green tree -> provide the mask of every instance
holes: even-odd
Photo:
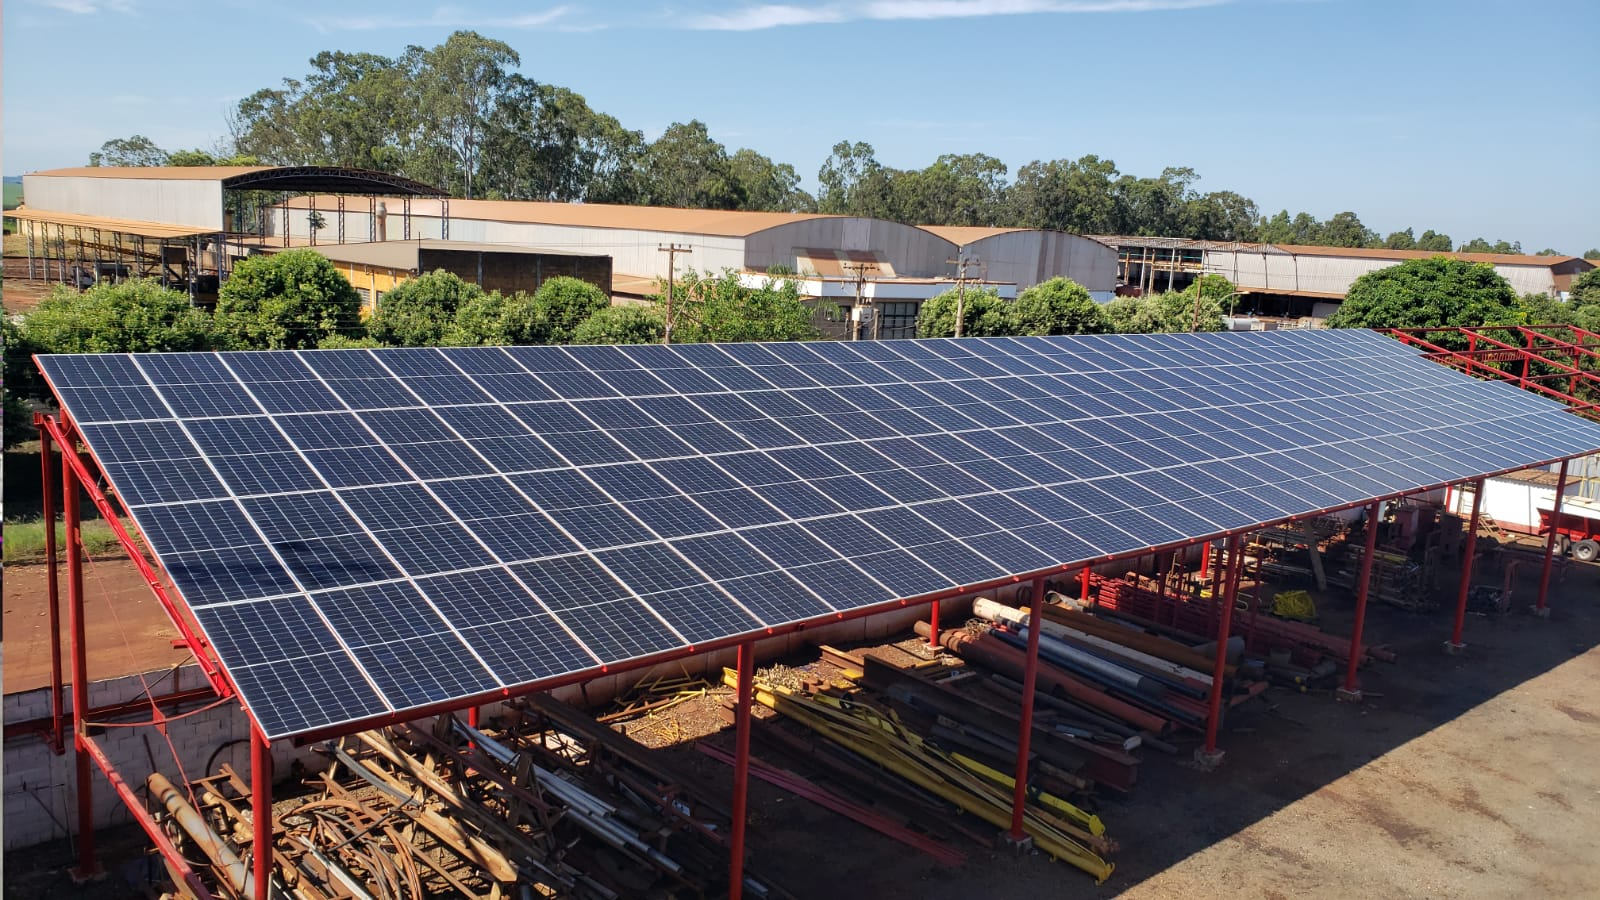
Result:
[[[1600,305],[1600,268],[1594,268],[1575,278],[1569,290],[1568,300],[1575,306]]]
[[[1195,330],[1198,310],[1198,331],[1219,331],[1223,328],[1221,303],[1216,297],[1203,294],[1197,305],[1193,285],[1189,290],[1115,299],[1103,308],[1116,333],[1168,333],[1189,332]]]
[[[961,291],[950,289],[923,302],[917,316],[917,337],[954,337],[958,305],[961,309],[962,333],[963,337],[990,337],[1016,334],[1019,326],[1013,317],[1006,301],[999,297],[997,290],[967,288]]]
[[[873,147],[868,143],[843,141],[834,145],[831,154],[819,170],[818,210],[830,214],[892,217],[890,194],[894,175],[877,161]]]
[[[744,191],[724,146],[711,138],[705,124],[697,120],[686,123],[673,123],[645,150],[641,175],[644,203],[670,207],[716,209],[740,209],[745,203]]]
[[[1522,250],[1520,242],[1507,242],[1503,240],[1491,243],[1483,238],[1479,237],[1460,245],[1459,252],[1467,253],[1521,254]]]
[[[408,52],[415,73],[416,97],[423,124],[423,135],[450,157],[460,174],[464,197],[474,198],[475,180],[482,156],[485,132],[504,88],[509,69],[520,65],[520,56],[508,45],[470,31],[456,31],[444,43],[429,50],[413,48]]]
[[[1412,260],[1364,274],[1351,285],[1339,310],[1327,320],[1328,327],[1383,328],[1451,327],[1518,322],[1522,312],[1516,292],[1490,265],[1441,256]]]
[[[1023,290],[1009,308],[1012,325],[1012,333],[1030,335],[1098,334],[1111,331],[1111,323],[1101,305],[1095,302],[1086,288],[1070,279],[1057,277]]]
[[[1000,224],[1007,214],[1005,206],[1007,168],[999,159],[980,153],[943,155],[925,169],[900,173],[893,181],[895,202],[894,219],[908,223],[969,226],[992,226]]]
[[[1232,191],[1218,191],[1192,197],[1185,202],[1181,217],[1183,236],[1193,239],[1227,241],[1255,241],[1258,236],[1257,222],[1259,218],[1259,210],[1254,202]]]
[[[1531,325],[1560,324],[1572,324],[1574,315],[1578,308],[1577,304],[1566,302],[1544,293],[1525,293],[1518,300],[1522,313],[1522,320]]]
[[[98,151],[91,152],[88,165],[92,167],[107,166],[111,167],[132,166],[142,167],[163,166],[168,164],[169,154],[144,135],[135,134],[127,138],[119,138],[106,141]]]
[[[572,344],[636,344],[661,343],[664,332],[664,321],[661,308],[655,305],[629,304],[609,307],[596,311],[573,330]]]
[[[1415,249],[1433,252],[1451,252],[1453,245],[1451,237],[1447,234],[1441,234],[1430,229],[1425,231],[1417,240]]]
[[[571,341],[573,330],[596,312],[611,305],[611,298],[598,287],[586,281],[568,276],[557,276],[545,280],[540,286],[535,296],[535,305],[547,331],[546,340],[551,343],[566,343]]]
[[[441,269],[402,282],[384,294],[382,300],[367,321],[367,333],[375,339],[389,346],[432,346],[442,343],[455,325],[458,310],[484,293],[478,286],[464,281],[452,272]]]
[[[800,300],[796,283],[791,279],[764,277],[754,286],[744,285],[738,272],[728,270],[718,277],[689,270],[675,282],[673,296],[673,341],[686,343],[699,342],[783,341],[816,339],[821,333],[811,322],[811,312]],[[666,286],[658,281],[658,287],[664,292]]]
[[[1538,251],[1533,255],[1542,256],[1566,256],[1561,251],[1551,248],[1546,248]]]
[[[219,340],[237,349],[307,349],[319,347],[324,339],[336,335],[359,337],[362,332],[360,317],[362,302],[356,291],[328,259],[307,247],[241,260],[220,290],[214,320]]]
[[[1600,260],[1600,248],[1591,248],[1583,253],[1583,258],[1587,260]]]
[[[1345,211],[1336,214],[1323,225],[1320,241],[1327,246],[1357,248],[1373,246],[1378,243],[1377,234],[1364,226],[1356,212]]]
[[[514,73],[508,76],[485,133],[485,147],[480,172],[484,196],[564,202],[636,202],[639,190],[637,169],[646,145],[640,132],[625,129],[615,118],[593,111],[582,96],[563,87],[541,84]]]
[[[1025,227],[1094,234],[1113,233],[1119,226],[1116,201],[1112,194],[1112,184],[1119,175],[1114,162],[1091,155],[1075,160],[1034,161],[1020,168],[1007,194],[1011,223]]]
[[[531,344],[549,342],[549,327],[539,303],[531,293],[517,292],[509,296],[493,291],[487,292],[477,291],[461,300],[455,312],[452,325],[440,338],[440,343],[458,346]]]
[[[1384,241],[1384,248],[1395,250],[1412,250],[1417,248],[1417,242],[1412,228],[1408,228],[1403,231],[1391,232]]]
[[[800,179],[793,165],[775,163],[767,157],[751,149],[739,149],[729,161],[731,175],[744,199],[742,208],[747,210],[785,212],[816,212],[816,199],[799,187]]]
[[[193,305],[187,295],[164,287],[152,280],[136,279],[114,284],[100,283],[81,293],[60,285],[23,319],[19,333],[24,345],[39,353],[112,353],[209,350],[214,346],[211,317]]]

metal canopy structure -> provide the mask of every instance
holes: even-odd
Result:
[[[466,348],[38,357],[39,366],[197,622],[196,652],[213,656],[267,738],[336,734],[555,686],[616,668],[1072,568],[1592,452],[1600,446],[1600,426],[1508,384],[1471,380],[1373,332],[1312,332],[684,346]]]

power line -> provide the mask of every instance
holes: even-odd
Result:
[[[677,253],[692,253],[692,246],[672,243],[664,245],[658,245],[658,251],[669,254],[668,287],[665,305],[663,341],[664,346],[670,344],[674,325],[674,307],[675,261]]]

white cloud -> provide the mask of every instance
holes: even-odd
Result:
[[[484,16],[452,6],[440,6],[430,16],[409,18],[397,16],[322,17],[308,20],[309,24],[321,31],[356,31],[423,27],[489,29],[493,28],[530,29],[555,25],[571,11],[568,6],[557,6],[544,11],[505,16]],[[88,0],[59,0],[59,2],[88,2]]]
[[[34,0],[39,5],[64,12],[80,15],[85,15],[103,12],[113,12],[132,15],[135,11],[135,6],[132,0]]]
[[[747,7],[730,13],[699,16],[688,23],[690,28],[702,30],[750,31],[797,25],[830,24],[864,20],[875,21],[922,20],[1040,14],[1141,12],[1189,9],[1223,5],[1236,0],[875,0],[863,3],[831,3],[814,6],[774,4]]]

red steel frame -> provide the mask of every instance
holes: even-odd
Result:
[[[1600,397],[1600,373],[1583,369],[1580,362],[1600,363],[1600,334],[1571,325],[1487,326],[1475,327],[1444,327],[1386,330],[1390,336],[1424,351],[1427,358],[1478,377],[1515,382],[1523,388],[1567,403],[1576,413],[1600,420],[1600,403],[1581,400],[1576,395],[1580,384],[1587,386]],[[1469,349],[1464,351],[1443,347],[1438,341],[1450,338],[1464,341]],[[1532,374],[1533,363],[1556,369],[1554,374]],[[1544,382],[1566,380],[1565,390],[1558,390]],[[1511,364],[1517,371],[1500,368],[1497,364]]]
[[[122,525],[117,510],[100,490],[76,449],[76,434],[70,423],[39,415],[47,513],[53,513],[50,442],[62,447],[62,495],[68,545],[68,587],[72,629],[73,711],[87,710],[86,650],[82,630],[82,564],[77,489],[87,492],[192,650],[214,692],[224,698],[238,695],[204,638],[190,624],[137,543]],[[1487,363],[1522,359],[1521,385],[1568,403],[1577,413],[1600,419],[1600,404],[1581,402],[1571,395],[1580,381],[1600,390],[1600,377],[1540,354],[1570,354],[1573,359],[1600,359],[1600,334],[1567,327],[1571,342],[1545,334],[1557,326],[1531,328],[1425,329],[1390,332],[1396,338],[1425,350],[1427,357],[1475,375],[1511,379],[1507,373]],[[474,711],[484,704],[732,647],[739,648],[734,820],[731,827],[730,897],[742,894],[746,794],[749,753],[750,702],[755,637],[742,634],[522,686],[490,692],[296,735],[293,740],[302,744],[464,709]],[[1240,536],[1259,529],[1445,488],[1461,482],[1446,482],[1256,524],[1252,526],[1007,577],[917,597],[899,599],[766,629],[763,637],[794,633],[813,626],[869,616],[900,608],[931,604],[930,621],[936,628],[938,602],[1031,581],[1030,613],[1037,621],[1047,576],[1080,570],[1084,600],[1089,596],[1090,567],[1204,544],[1202,568],[1215,557],[1221,575],[1223,555],[1208,552],[1211,541],[1228,540],[1227,576],[1213,583],[1225,590],[1219,613],[1217,668],[1225,667],[1227,638],[1240,575]],[[77,759],[79,873],[98,872],[92,837],[91,759],[97,764],[171,867],[200,897],[211,898],[193,871],[86,731],[93,712],[72,716]],[[263,900],[270,896],[272,864],[272,770],[270,743],[252,717],[252,807],[256,811],[253,844],[255,894]],[[1026,791],[1026,769],[1037,658],[1037,630],[1030,629],[1011,835],[1020,838]],[[1204,750],[1216,757],[1223,677],[1214,678]],[[1422,336],[1448,331],[1469,338],[1468,352],[1451,351]],[[51,610],[58,609],[53,532],[46,528]],[[1474,517],[1462,579],[1462,598],[1470,582],[1476,521]],[[1509,344],[1483,332],[1520,331],[1525,346]],[[1565,464],[1570,456],[1484,474],[1484,478],[1558,462]],[[1533,360],[1562,369],[1561,375],[1531,375]],[[1552,539],[1537,604],[1546,607]],[[1539,382],[1557,377],[1568,377],[1569,393],[1558,392]],[[1369,548],[1357,595],[1365,597],[1372,553]],[[52,685],[59,699],[62,687],[59,664],[54,666]],[[1461,611],[1459,605],[1452,645],[1461,646]],[[65,718],[56,703],[53,733],[60,733]],[[1358,641],[1365,605],[1359,602],[1355,636]],[[59,659],[59,632],[54,632],[53,649]],[[1490,350],[1477,350],[1479,341],[1492,345]],[[1352,658],[1348,686],[1357,662]]]

